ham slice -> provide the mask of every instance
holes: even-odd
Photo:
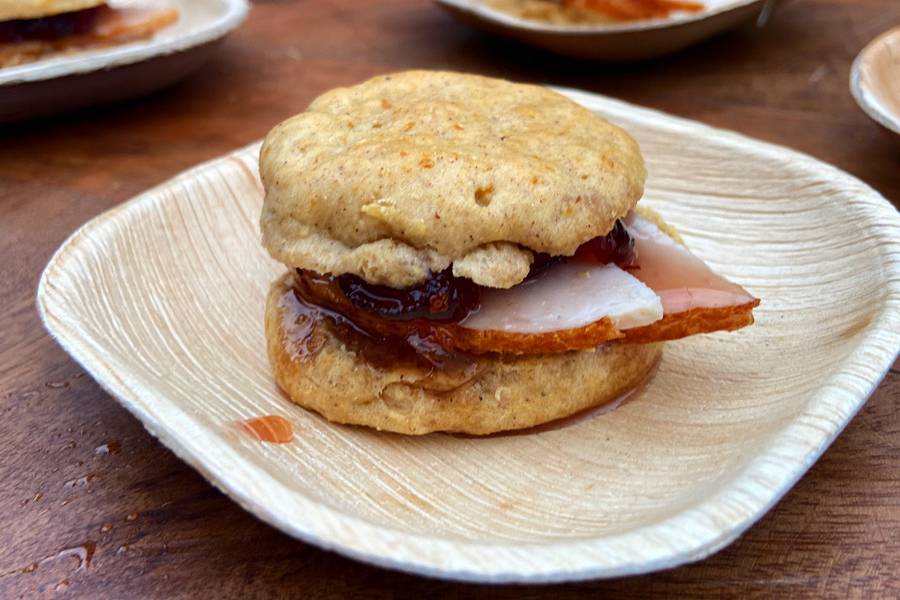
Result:
[[[639,268],[626,272],[614,265],[594,265],[571,260],[554,265],[536,279],[506,290],[489,290],[484,293],[480,310],[460,323],[460,328],[480,331],[484,345],[504,341],[504,352],[513,347],[527,352],[526,341],[545,352],[588,348],[603,342],[623,338],[624,342],[645,343],[675,339],[699,333],[737,329],[753,323],[752,310],[760,302],[740,286],[715,273],[700,259],[650,221],[633,212],[626,220],[626,227],[634,240]],[[480,343],[469,351],[485,351]]]
[[[640,268],[634,271],[634,275],[660,296],[665,315],[674,314],[697,308],[721,308],[731,306],[739,306],[755,300],[746,290],[712,271],[707,265],[684,246],[676,242],[651,222],[632,212],[625,221],[627,230],[634,240]]]
[[[480,309],[459,323],[445,323],[427,320],[394,321],[385,319],[354,306],[333,279],[311,277],[299,272],[294,288],[305,298],[335,311],[370,333],[432,342],[447,350],[475,353],[539,354],[591,349],[605,342],[648,343],[675,339],[698,333],[736,329],[753,323],[752,309],[760,302],[739,286],[716,274],[701,260],[661,231],[656,225],[634,213],[627,218],[626,226],[634,239],[639,268],[627,272],[613,264],[601,265],[569,259],[550,266],[542,273],[510,289],[484,289]]]
[[[607,317],[615,328],[624,329],[647,325],[663,318],[663,306],[659,296],[646,285],[614,264],[600,265],[571,261],[554,265],[539,277],[509,289],[488,289],[482,293],[480,309],[461,322],[462,327],[479,330],[492,330],[516,333],[541,333],[578,328]]]
[[[642,343],[672,340],[697,334],[740,329],[754,322],[752,311],[760,302],[740,286],[715,273],[700,259],[683,246],[674,241],[653,223],[633,213],[626,220],[626,226],[635,241],[640,268],[633,273],[660,296],[664,311],[663,318],[652,324],[624,331],[624,342]]]

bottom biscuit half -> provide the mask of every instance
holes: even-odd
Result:
[[[287,273],[273,284],[268,297],[265,320],[268,352],[277,383],[292,401],[334,422],[367,426],[381,430],[415,435],[441,431],[481,435],[536,426],[611,402],[638,385],[650,374],[661,352],[661,344],[605,344],[593,350],[541,355],[458,355],[426,358],[404,343],[370,338],[338,315],[304,303],[293,293],[293,273]]]

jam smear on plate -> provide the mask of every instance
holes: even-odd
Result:
[[[283,417],[276,415],[267,415],[265,416],[248,419],[240,422],[239,427],[244,431],[260,441],[270,443],[276,443],[280,444],[292,442],[294,435],[292,423]]]

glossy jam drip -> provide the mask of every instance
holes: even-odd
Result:
[[[76,35],[84,35],[91,32],[99,16],[104,10],[108,10],[105,6],[101,6],[82,10],[64,13],[36,19],[20,19],[0,22],[0,43],[11,43],[35,40],[49,41]]]
[[[466,354],[447,350],[424,333],[420,333],[414,328],[402,335],[384,336],[369,332],[347,316],[318,304],[320,300],[312,294],[309,285],[322,285],[333,286],[333,282],[311,272],[301,271],[295,279],[294,286],[283,299],[285,328],[293,357],[297,360],[309,360],[314,358],[322,348],[329,333],[347,349],[359,356],[372,368],[386,371],[405,370],[410,381],[423,388],[436,392],[445,392],[466,384],[478,375],[478,361]],[[303,327],[294,327],[294,323],[302,323]]]
[[[316,313],[302,299],[296,291],[283,295],[282,302],[285,306],[285,318],[282,325],[286,338],[286,346],[293,358],[303,360],[315,356],[321,349],[325,342],[324,338],[316,333]]]
[[[294,436],[293,427],[289,421],[283,417],[275,415],[266,415],[268,416],[259,417],[246,420],[239,423],[240,428],[244,431],[262,442],[283,444],[291,442]]]

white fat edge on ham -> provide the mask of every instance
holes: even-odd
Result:
[[[626,227],[635,242],[638,268],[629,273],[613,264],[601,265],[572,261],[555,264],[540,276],[509,289],[488,289],[482,296],[480,309],[459,324],[469,329],[502,331],[510,333],[542,333],[583,327],[608,317],[618,329],[624,330],[651,324],[661,319],[664,314],[675,314],[695,308],[717,308],[742,305],[755,300],[746,290],[715,273],[700,259],[672,239],[651,222],[632,212],[625,220]]]
[[[553,265],[543,274],[509,289],[489,289],[482,294],[480,309],[461,322],[461,326],[472,329],[501,331],[512,333],[542,333],[582,327],[607,317],[621,330],[650,324],[662,318],[663,308],[659,296],[643,283],[614,264],[601,265],[572,261]]]
[[[638,268],[631,273],[660,296],[665,314],[675,314],[696,308],[718,308],[743,305],[755,300],[746,290],[712,271],[705,263],[686,248],[672,239],[653,223],[631,212],[625,220],[626,229],[635,241]]]

